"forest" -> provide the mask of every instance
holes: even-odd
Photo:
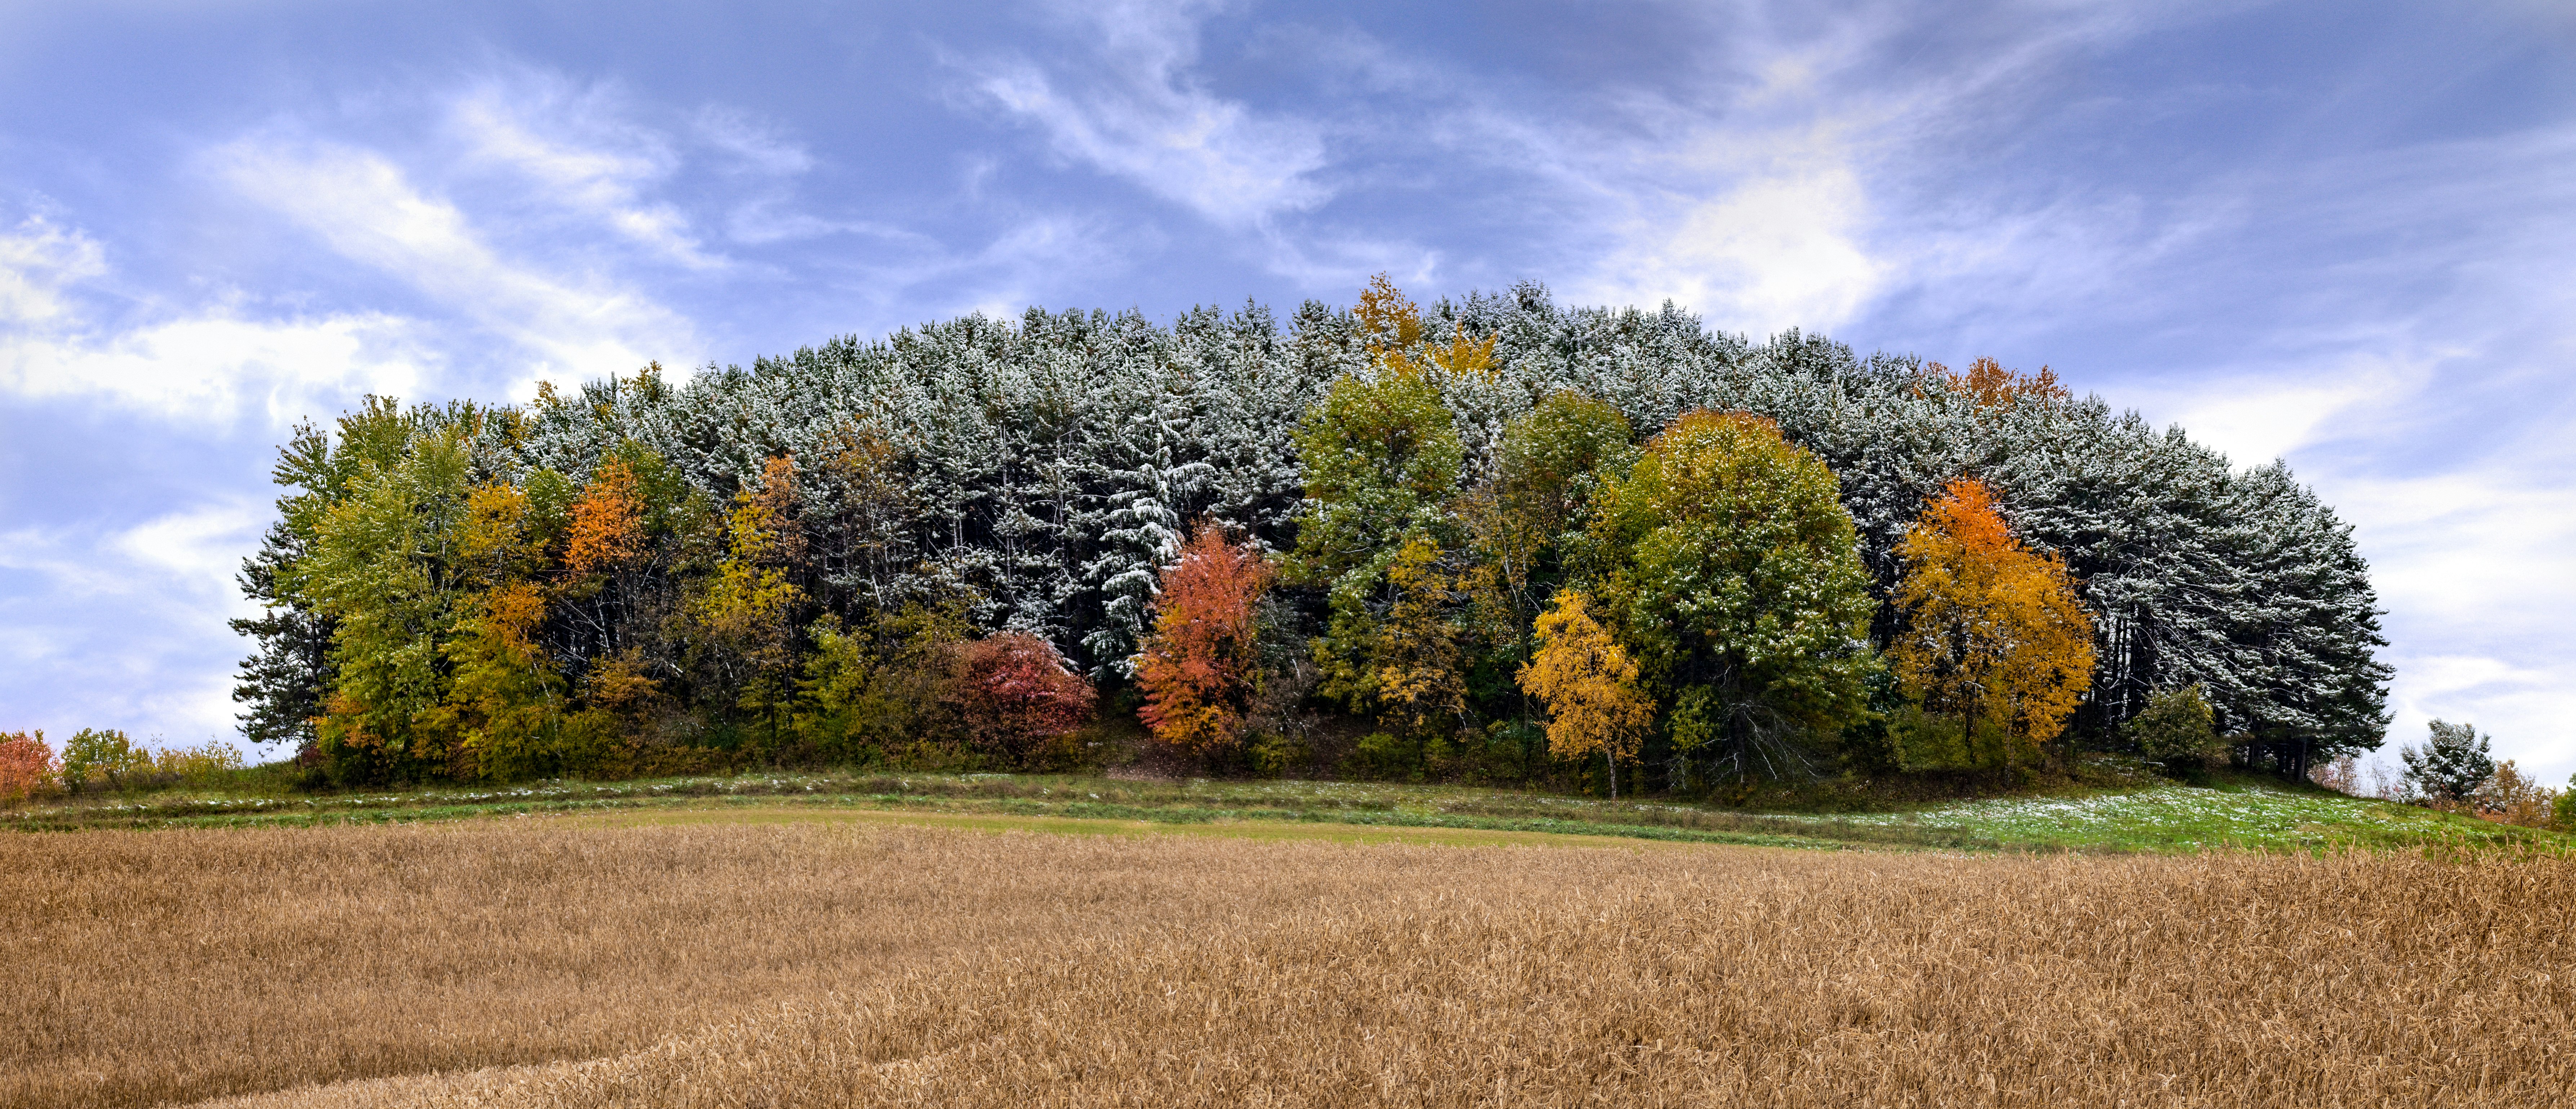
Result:
[[[515,405],[371,399],[329,427],[302,426],[279,453],[279,518],[241,577],[266,614],[235,625],[257,643],[236,692],[251,740],[292,743],[314,780],[358,784],[835,765],[1010,770],[1083,766],[1122,733],[1191,773],[1510,782],[1713,797],[1751,782],[1845,775],[2018,775],[2084,751],[2132,752],[2174,770],[2227,762],[2304,778],[2313,764],[2380,745],[2388,716],[2375,596],[2348,527],[2279,461],[2247,466],[2036,372],[1873,354],[1793,331],[1757,345],[1680,311],[1560,307],[1535,283],[1418,306],[1380,276],[1348,311],[1309,301],[1283,324],[1262,306],[1194,310],[1162,326],[1131,311],[970,316],[672,379],[659,366]]]

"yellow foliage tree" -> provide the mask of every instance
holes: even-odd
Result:
[[[791,459],[781,455],[766,462],[760,487],[739,492],[727,526],[729,556],[721,560],[692,607],[704,637],[700,653],[722,682],[738,690],[736,706],[765,714],[773,725],[782,727],[794,688],[793,655],[794,613],[805,597],[788,573],[804,556],[803,536],[790,514],[795,501],[795,469]]]
[[[1396,598],[1373,635],[1371,686],[1383,716],[1412,736],[1425,736],[1465,711],[1465,694],[1455,630],[1447,621],[1446,611],[1455,599],[1453,583],[1441,565],[1442,552],[1436,544],[1418,537],[1405,542],[1387,568],[1387,577]]]
[[[2002,737],[1996,759],[2009,771],[2017,748],[2055,740],[2090,684],[2094,660],[2092,624],[2059,557],[2024,548],[1995,509],[1991,489],[1973,478],[1951,481],[1940,498],[1928,505],[1897,551],[1907,567],[1895,597],[1907,623],[1887,654],[1902,687],[1930,712],[1959,721],[1970,758],[1983,762],[1976,749],[1979,731]]]
[[[1643,732],[1653,722],[1653,703],[1635,689],[1639,666],[1604,627],[1590,615],[1585,595],[1571,588],[1559,592],[1550,608],[1539,616],[1535,625],[1539,646],[1531,662],[1523,665],[1516,675],[1521,686],[1547,706],[1547,732],[1551,753],[1564,758],[1583,758],[1596,749],[1602,751],[1609,766],[1610,796],[1617,797],[1617,763],[1634,755]]]
[[[1397,288],[1386,273],[1372,277],[1353,313],[1362,330],[1373,358],[1390,372],[1402,375],[1420,375],[1426,363],[1454,376],[1477,376],[1489,373],[1493,366],[1492,356],[1498,335],[1476,339],[1468,337],[1461,323],[1455,325],[1452,338],[1444,345],[1426,341],[1418,307]]]

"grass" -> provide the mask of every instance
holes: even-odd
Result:
[[[1071,820],[1137,829],[1206,825],[1237,835],[1314,835],[1253,830],[1282,824],[1431,829],[1503,835],[1569,834],[1671,842],[1822,848],[2190,852],[2216,847],[2291,850],[2445,843],[2567,846],[2569,837],[2245,776],[2224,777],[2207,786],[2184,786],[2141,775],[2095,774],[2101,785],[2064,787],[2057,793],[1929,803],[1861,797],[1880,811],[1762,811],[1652,799],[1609,800],[1502,789],[1393,783],[1250,780],[1139,781],[1064,775],[844,774],[747,775],[604,783],[553,781],[507,787],[439,788],[330,794],[205,790],[86,797],[0,810],[0,827],[33,831],[126,828],[309,826],[713,809],[750,805],[772,810],[867,811],[978,818],[1046,828]]]
[[[2567,1104],[2576,1089],[2576,985],[2565,913],[2576,900],[2576,856],[2513,850],[2071,855],[1771,851],[1634,843],[1612,849],[1325,843],[1222,835],[992,835],[976,812],[877,812],[768,800],[732,808],[632,807],[541,818],[299,829],[189,829],[0,837],[0,1105],[106,1109],[231,1096],[230,1109],[950,1105],[2478,1106]],[[1272,822],[1278,830],[1418,833],[1409,829]],[[1124,822],[1042,816],[1091,832]]]

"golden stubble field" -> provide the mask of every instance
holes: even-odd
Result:
[[[2304,1106],[2566,1105],[2576,1093],[2576,863],[2564,858],[2433,860],[2420,855],[1980,858],[1738,849],[1374,846],[1177,836],[1126,838],[806,824],[604,827],[501,820],[393,828],[25,835],[0,838],[1,1106],[138,1106],[238,1095],[232,1106],[1442,1105],[2259,1105]]]

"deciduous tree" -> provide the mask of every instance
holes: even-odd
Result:
[[[1622,473],[1634,453],[1629,422],[1611,405],[1574,392],[1560,390],[1506,425],[1496,456],[1496,473],[1460,502],[1469,562],[1460,585],[1473,604],[1473,626],[1506,675],[1528,661],[1532,624],[1567,575],[1570,550],[1580,545],[1581,526],[1604,473]]]
[[[1155,604],[1155,623],[1134,665],[1138,685],[1145,698],[1137,713],[1158,741],[1189,751],[1204,753],[1228,747],[1237,741],[1260,678],[1259,602],[1273,575],[1270,567],[1253,547],[1228,542],[1221,528],[1203,523],[1161,577]]]
[[[740,491],[726,522],[726,554],[706,578],[689,609],[697,624],[692,651],[712,688],[729,693],[733,708],[755,712],[777,732],[785,728],[794,684],[794,635],[805,594],[792,577],[804,559],[805,543],[795,515],[795,466],[783,455],[767,460],[760,485]]]
[[[1450,411],[1422,367],[1375,344],[1417,340],[1420,322],[1408,302],[1372,305],[1364,296],[1362,317],[1380,362],[1372,377],[1344,376],[1307,412],[1296,435],[1307,491],[1296,546],[1282,566],[1286,580],[1323,589],[1330,612],[1325,632],[1314,647],[1323,693],[1364,709],[1375,706],[1386,671],[1413,665],[1382,656],[1381,650],[1421,648],[1439,633],[1419,625],[1382,637],[1382,625],[1393,608],[1423,593],[1400,585],[1389,576],[1399,557],[1413,557],[1413,585],[1429,586],[1430,564],[1417,556],[1427,548],[1437,557],[1454,545],[1455,523],[1449,512],[1464,456]],[[1370,291],[1396,297],[1390,284]]]
[[[959,719],[970,743],[1017,766],[1030,765],[1051,746],[1075,733],[1091,716],[1097,695],[1090,684],[1070,670],[1059,651],[1044,638],[1024,632],[1005,632],[963,645],[958,652],[958,676],[954,689]]]
[[[1700,411],[1684,415],[1650,441],[1630,471],[1606,482],[1587,538],[1599,567],[1597,593],[1607,622],[1636,654],[1646,686],[1668,704],[1692,704],[1731,773],[1787,773],[1797,761],[1800,733],[1827,733],[1861,717],[1866,703],[1865,677],[1874,665],[1865,642],[1871,603],[1850,517],[1838,502],[1835,476],[1811,454],[1785,441],[1771,420],[1742,413]]]
[[[0,734],[0,800],[14,800],[51,787],[56,783],[59,767],[55,754],[40,730]]]
[[[1578,760],[1597,750],[1605,755],[1610,796],[1617,797],[1617,763],[1636,754],[1639,740],[1655,718],[1653,702],[1636,689],[1639,667],[1608,630],[1592,617],[1585,594],[1571,589],[1558,592],[1550,608],[1535,621],[1538,647],[1531,661],[1517,672],[1520,684],[1547,707],[1546,733],[1552,755]]]
[[[94,777],[104,779],[111,788],[122,790],[134,784],[134,777],[152,771],[151,752],[134,745],[123,731],[112,729],[84,729],[76,733],[64,746],[58,771],[64,787],[76,789],[83,787]]]
[[[1894,597],[1905,624],[1887,654],[1902,687],[1934,713],[1960,722],[1971,757],[2010,770],[2020,748],[2054,741],[2090,685],[2094,660],[2092,624],[2060,559],[2026,548],[2012,535],[1982,481],[1956,479],[1924,511],[1898,550],[1906,569]],[[1989,756],[1977,750],[1980,735],[1997,737],[2002,748]]]
[[[1420,535],[1406,541],[1386,567],[1390,604],[1373,629],[1367,647],[1367,687],[1382,719],[1411,739],[1422,742],[1457,722],[1465,712],[1465,687],[1456,629],[1449,619],[1458,599],[1440,547]]]
[[[443,649],[460,614],[455,602],[473,583],[463,579],[463,530],[472,483],[471,421],[416,422],[409,427],[406,450],[387,464],[367,459],[348,483],[348,493],[321,516],[313,553],[297,567],[301,583],[335,625],[334,663],[338,679],[317,730],[325,753],[348,752],[385,773],[412,773],[422,766],[443,772],[452,753],[440,745],[444,731],[415,732],[415,721],[446,698],[449,680]]]

